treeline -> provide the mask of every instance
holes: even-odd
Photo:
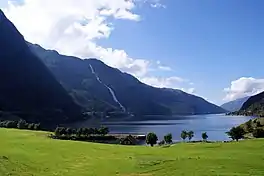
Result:
[[[264,112],[260,112],[250,111],[249,111],[242,110],[238,111],[226,113],[226,115],[231,116],[251,116],[264,117]]]
[[[37,123],[29,123],[24,120],[14,121],[8,120],[4,120],[6,121],[0,121],[0,128],[13,128],[20,129],[35,130],[41,130],[41,128],[40,123],[36,124]]]
[[[117,138],[114,136],[106,135],[109,133],[109,129],[106,127],[103,126],[99,128],[76,128],[78,129],[73,128],[57,127],[54,132],[54,134],[50,136],[50,137],[54,139],[71,140],[88,141],[107,140],[114,140]]]
[[[156,134],[154,133],[148,133],[147,137],[146,138],[146,144],[148,144],[152,146],[155,146],[153,145],[157,144],[158,138]],[[194,136],[194,132],[192,131],[185,131],[185,130],[181,132],[181,137],[184,142],[188,137],[188,139],[190,142]],[[159,145],[170,144],[173,142],[172,139],[172,134],[170,133],[166,135],[165,135],[163,139],[164,140],[162,140],[158,143]],[[204,142],[206,142],[208,138],[208,136],[206,132],[203,132],[201,136]]]

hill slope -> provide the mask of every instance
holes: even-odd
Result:
[[[249,111],[254,114],[256,115],[260,115],[264,117],[264,92],[261,93],[256,95],[249,98],[243,105],[241,109],[241,111]]]
[[[240,110],[243,105],[249,98],[250,97],[246,97],[242,98],[232,101],[226,103],[220,106],[221,107],[224,109],[228,110],[228,111],[232,112]]]
[[[134,176],[161,175],[165,176],[174,175],[193,175],[200,176],[223,175],[264,176],[263,160],[264,156],[263,147],[263,140],[248,140],[230,143],[202,143],[190,144],[184,143],[165,148],[157,147],[136,146],[134,147],[127,146],[109,145],[80,142],[51,140],[46,137],[47,133],[39,132],[0,129],[1,146],[0,155],[0,175],[25,176],[31,175],[40,176],[54,175],[61,176],[110,176],[121,175]]]
[[[29,48],[23,37],[9,20],[5,17],[4,13],[0,10],[0,78],[1,82],[0,91],[0,110],[5,111],[14,112],[26,120],[47,123],[52,123],[54,124],[67,121],[74,121],[80,118],[81,109],[73,102],[71,98],[64,89],[57,81],[50,71],[41,61],[37,56],[35,56]]]
[[[183,114],[224,113],[226,111],[221,108],[212,104],[199,97],[177,90],[155,88],[142,83],[134,77],[128,74],[122,72],[117,69],[109,67],[99,60],[91,59],[82,60],[75,57],[61,55],[55,51],[46,50],[37,45],[28,44],[31,48],[43,61],[50,69],[61,83],[81,106],[86,107],[92,104],[92,100],[96,100],[102,102],[109,107],[116,109],[129,111],[135,114],[146,115],[160,115]]]

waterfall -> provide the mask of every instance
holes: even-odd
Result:
[[[120,102],[117,98],[113,89],[102,82],[99,77],[94,70],[94,69],[91,64],[89,64],[92,74],[94,74],[98,82],[104,86],[108,89],[113,99],[119,106],[122,110],[123,111],[125,112],[126,110],[125,108]]]

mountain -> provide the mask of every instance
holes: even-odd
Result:
[[[26,120],[34,122],[41,122],[45,124],[55,124],[74,121],[81,119],[81,107],[76,104],[56,79],[50,71],[36,55],[31,50],[28,46],[23,37],[16,28],[6,17],[0,9],[0,78],[1,82],[0,89],[0,111],[11,112]]]
[[[249,97],[245,97],[243,98],[242,98],[232,101],[226,103],[220,106],[222,107],[222,108],[227,110],[231,112],[237,111],[240,110],[240,109],[245,102],[249,99]]]
[[[243,105],[240,111],[245,111],[250,112],[255,115],[259,115],[264,117],[264,92],[261,93],[256,95],[249,98]]]
[[[130,112],[137,115],[161,115],[184,114],[196,114],[219,113],[227,112],[223,109],[210,103],[199,97],[185,93],[179,90],[167,89],[163,89],[152,87],[141,82],[134,77],[117,69],[108,66],[99,60],[93,59],[87,59],[83,60],[76,57],[62,55],[55,51],[44,49],[38,45],[29,44],[30,48],[37,54],[69,93],[78,104],[85,108],[99,108],[103,111],[123,111]]]

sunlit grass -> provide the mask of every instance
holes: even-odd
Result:
[[[54,175],[69,176],[87,176],[134,175],[184,175],[188,176],[211,175],[264,175],[264,140],[253,140],[230,143],[214,143],[177,144],[168,148],[140,146],[127,146],[99,144],[82,142],[53,140],[46,137],[48,133],[42,132],[24,131],[20,130],[0,129],[0,176],[8,175],[17,176],[50,176]]]

